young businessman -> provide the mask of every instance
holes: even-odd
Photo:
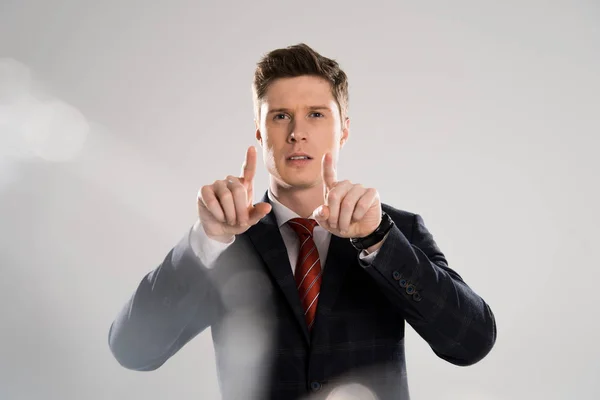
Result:
[[[124,367],[144,371],[157,369],[205,328],[211,327],[223,399],[274,399],[323,398],[343,382],[360,382],[381,399],[409,399],[404,352],[405,321],[409,323],[440,358],[462,367],[476,363],[488,354],[496,341],[495,319],[488,305],[451,269],[420,216],[382,203],[376,189],[336,178],[336,160],[349,135],[347,76],[336,63],[303,44],[272,51],[258,63],[253,84],[255,109],[256,135],[271,182],[260,203],[253,204],[253,181],[257,160],[256,148],[249,147],[240,177],[230,175],[200,189],[198,196],[198,220],[158,267],[143,278],[134,294],[111,326],[108,340],[113,354]]]

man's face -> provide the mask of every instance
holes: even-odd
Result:
[[[330,83],[322,78],[309,76],[282,78],[271,83],[260,106],[260,120],[256,122],[256,138],[260,142],[266,167],[271,176],[283,187],[306,188],[322,184],[321,165],[323,155],[327,152],[332,152],[334,165],[337,164],[339,150],[348,137],[349,120],[341,122],[340,112],[332,93]],[[308,159],[290,158],[297,153],[308,155]]]

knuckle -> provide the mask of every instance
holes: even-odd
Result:
[[[238,184],[237,184],[230,189],[233,194],[238,195],[242,195],[245,191],[244,187],[242,185]]]
[[[227,201],[231,199],[232,198],[232,194],[231,191],[227,190],[221,192],[219,196],[221,200],[225,200]]]
[[[368,206],[367,201],[363,199],[361,199],[356,205],[356,209],[362,211],[366,210]]]
[[[367,208],[371,203],[371,199],[368,197],[363,195],[356,205],[359,207],[363,208]]]
[[[353,200],[347,197],[342,201],[341,206],[343,208],[348,209],[353,208],[354,204]]]
[[[213,199],[207,202],[207,207],[210,209],[215,209],[220,206],[219,202],[218,201]]]
[[[220,206],[218,200],[211,198],[212,199],[205,200],[206,207],[210,210],[213,210]]]

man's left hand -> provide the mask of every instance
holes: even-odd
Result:
[[[347,180],[338,182],[333,164],[332,155],[326,152],[322,161],[322,172],[325,202],[313,212],[312,217],[324,228],[334,235],[345,238],[358,238],[367,236],[376,230],[382,220],[382,213],[379,192],[373,188],[366,188],[359,184],[354,184]]]

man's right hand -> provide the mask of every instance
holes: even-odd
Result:
[[[225,243],[230,241],[234,236],[243,233],[265,216],[271,211],[271,205],[264,202],[253,205],[253,182],[256,170],[257,156],[256,149],[252,146],[248,148],[240,177],[229,176],[225,179],[216,181],[210,185],[203,186],[198,193],[197,203],[200,222],[208,237]]]

